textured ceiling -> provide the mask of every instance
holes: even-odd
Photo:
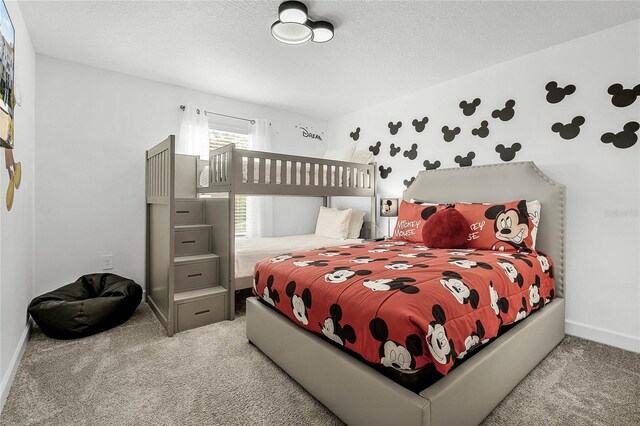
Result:
[[[135,1],[21,1],[20,6],[37,52],[69,60],[203,91],[325,118],[333,117],[529,53],[638,18],[640,14],[640,2],[540,1],[481,2],[371,1],[306,1],[312,17],[328,18],[336,25],[336,37],[328,44],[282,45],[271,37],[269,28],[276,18],[279,1],[219,1],[197,2]]]

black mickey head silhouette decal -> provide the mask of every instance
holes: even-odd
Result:
[[[500,154],[501,161],[509,162],[515,158],[517,152],[521,150],[521,143],[515,143],[508,147],[503,146],[505,145],[500,144],[495,147],[495,151]]]
[[[392,168],[390,167],[385,168],[385,167],[381,165],[379,168],[380,175],[382,179],[386,179],[392,171]]]
[[[406,180],[406,178],[403,182],[404,184],[407,188],[415,181],[415,177],[413,177],[409,180]]]
[[[388,125],[390,132],[391,135],[395,135],[399,132],[397,131],[402,127],[402,123],[403,122],[399,121],[395,124],[393,122],[389,122]]]
[[[392,143],[390,146],[390,156],[395,157],[401,150],[401,149],[398,145],[396,148],[395,144]]]
[[[420,132],[424,131],[425,127],[429,120],[426,116],[421,119],[422,120],[415,119],[411,122],[414,127],[416,132],[420,133]]]
[[[472,166],[472,162],[475,157],[476,156],[474,152],[469,152],[466,157],[463,157],[459,155],[456,156],[454,160],[461,167],[463,167]]]
[[[614,134],[615,133],[610,132],[603,134],[601,138],[601,141],[606,144],[612,143],[616,148],[624,149],[629,148],[635,145],[638,140],[638,135],[634,132],[637,132],[640,128],[640,123],[633,121],[625,124],[622,131]]]
[[[360,135],[360,126],[359,128],[358,126],[354,132],[350,132],[350,137],[355,141],[357,141],[359,139]]]
[[[608,92],[612,97],[611,101],[614,106],[619,107],[626,107],[634,103],[637,98],[640,97],[640,84],[631,89],[624,89],[621,84],[617,83],[612,85],[608,88]]]
[[[472,135],[477,136],[481,138],[486,138],[489,134],[488,121],[484,120],[481,123],[479,128],[475,128],[471,130]]]
[[[502,109],[497,109],[492,112],[492,117],[497,119],[498,117],[502,121],[509,121],[514,116],[515,112],[514,108],[515,104],[514,100],[510,99],[505,103],[505,107]]]
[[[572,139],[578,136],[580,132],[580,126],[585,123],[585,118],[582,116],[575,116],[570,123],[565,124],[558,122],[553,124],[551,128],[552,131],[559,134],[563,139],[568,140]]]
[[[373,153],[374,156],[376,156],[380,153],[381,143],[379,140],[375,145],[373,145],[369,146],[369,151]]]
[[[574,93],[576,89],[575,85],[570,84],[564,87],[559,87],[557,82],[551,81],[544,87],[547,91],[546,99],[548,102],[553,104],[561,102],[565,97],[570,95]]]
[[[409,158],[410,160],[414,160],[416,159],[418,154],[417,149],[418,145],[413,143],[410,150],[406,150],[403,152],[403,156]]]
[[[437,160],[432,163],[428,160],[426,160],[423,162],[423,166],[424,166],[426,170],[434,170],[440,167],[441,166],[441,162]]]
[[[475,98],[474,100],[469,103],[464,100],[460,102],[459,106],[462,110],[464,115],[466,116],[470,116],[474,114],[476,110],[476,108],[480,105],[481,101],[479,98]]]
[[[442,129],[443,137],[446,142],[450,142],[454,140],[456,136],[456,135],[460,134],[461,129],[458,127],[451,129],[450,130],[448,126],[444,126]]]

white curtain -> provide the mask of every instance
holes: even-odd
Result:
[[[208,121],[203,107],[187,104],[184,110],[180,112],[180,120],[178,138],[176,146],[176,153],[192,155],[200,155],[201,159],[208,160],[209,156],[208,125]]]
[[[269,237],[273,236],[273,216],[272,197],[258,196],[249,196],[247,199],[247,227],[246,232],[247,238]],[[249,125],[249,145],[251,149],[261,151],[271,151],[272,147],[271,142],[271,126],[269,121],[264,119],[254,119],[255,123]]]

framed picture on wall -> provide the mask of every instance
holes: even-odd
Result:
[[[7,148],[12,149],[14,144],[14,125],[13,127],[15,101],[14,86],[15,31],[7,9],[4,0],[1,1],[0,8],[0,103],[0,146]]]
[[[380,198],[380,217],[398,217],[398,198]]]

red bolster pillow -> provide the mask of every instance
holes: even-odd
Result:
[[[427,219],[422,230],[422,236],[425,246],[432,248],[450,249],[466,247],[469,233],[469,223],[461,213],[452,207],[437,212]]]

